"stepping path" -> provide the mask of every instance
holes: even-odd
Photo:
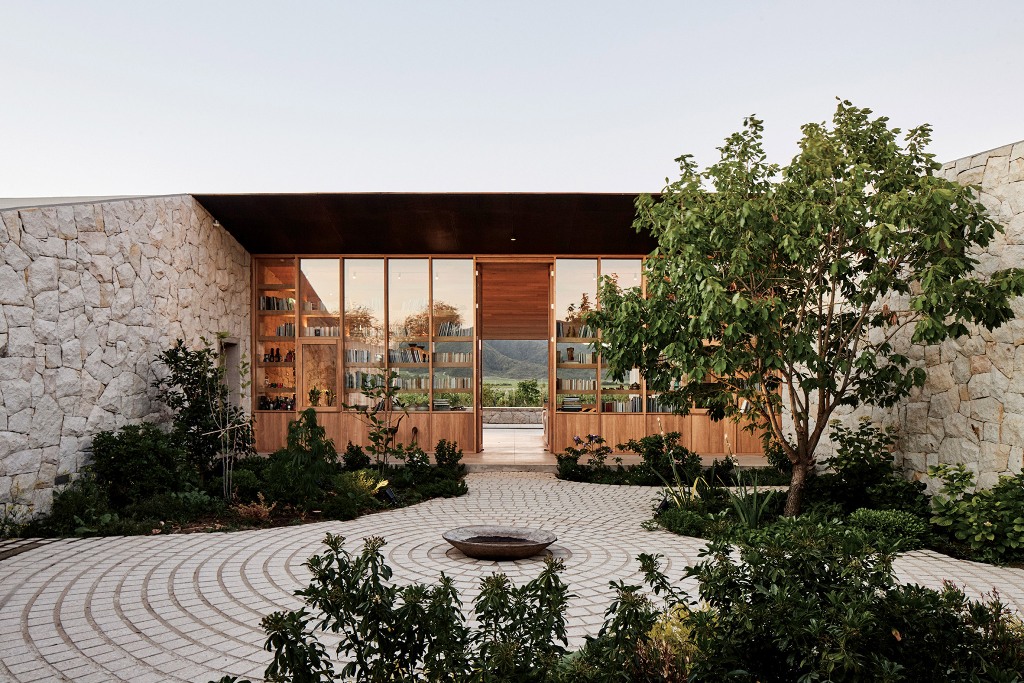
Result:
[[[543,527],[559,536],[551,551],[567,563],[563,577],[575,596],[567,610],[573,645],[598,630],[613,594],[607,583],[619,579],[640,583],[636,554],[661,552],[668,575],[677,579],[686,565],[696,562],[703,541],[639,527],[650,515],[656,488],[594,485],[558,481],[551,475],[535,473],[469,474],[469,495],[366,516],[354,520],[244,532],[45,541],[0,541],[0,681],[176,681],[205,682],[229,673],[259,680],[271,656],[261,648],[265,638],[258,621],[271,611],[296,608],[300,604],[292,592],[308,583],[303,561],[320,550],[325,532],[345,535],[349,549],[357,551],[365,537],[376,535],[388,540],[384,550],[399,582],[434,581],[442,571],[456,580],[467,606],[477,591],[480,578],[501,570],[519,585],[538,574],[542,559],[498,563],[470,560],[448,546],[439,535],[447,529],[468,524],[493,524]],[[896,569],[903,580],[938,588],[945,578],[963,586],[974,597],[996,589],[1013,608],[1024,614],[1024,570],[995,567],[952,559],[926,550],[899,557]]]

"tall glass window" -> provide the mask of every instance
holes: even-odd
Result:
[[[430,294],[429,261],[425,259],[388,259],[388,326],[389,330],[388,365],[397,375],[396,383],[399,389],[398,399],[408,410],[429,410],[430,404],[429,346],[430,330]]]
[[[384,335],[385,310],[384,303],[385,281],[384,259],[344,259],[344,360],[345,378],[344,387],[345,403],[352,405],[366,404],[366,400],[362,394],[362,388],[368,382],[372,382],[383,371],[385,358]]]
[[[473,261],[468,259],[433,259],[432,264],[433,310],[433,337],[432,342],[433,364],[433,406],[435,410],[473,410],[474,349],[473,344],[475,313],[475,277]]]
[[[585,314],[596,307],[598,267],[597,259],[557,259],[555,268],[556,360],[555,388],[558,409],[567,412],[591,411],[595,409],[597,400],[598,378],[598,364],[595,349],[596,333],[584,320]]]

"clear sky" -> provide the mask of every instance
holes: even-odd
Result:
[[[1024,1],[1008,0],[701,2],[428,1],[296,2],[145,0],[99,1],[0,0],[0,197],[210,192],[419,191],[566,191],[625,192],[658,190],[675,169],[673,158],[691,152],[703,164],[715,160],[720,142],[752,112],[765,119],[768,155],[780,163],[792,158],[801,123],[830,118],[837,95],[888,116],[902,128],[929,121],[935,127],[932,151],[945,161],[1024,139]]]

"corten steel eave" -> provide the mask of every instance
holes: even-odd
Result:
[[[633,230],[635,194],[541,193],[340,193],[336,194],[281,194],[193,195],[250,253],[260,255],[278,254],[301,255],[490,255],[494,256],[561,255],[637,256],[649,253],[655,246],[654,240]]]

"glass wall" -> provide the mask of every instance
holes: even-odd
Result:
[[[555,269],[555,315],[556,339],[555,343],[556,365],[555,387],[557,408],[562,412],[594,411],[597,402],[598,376],[598,363],[595,349],[596,333],[583,320],[584,315],[596,307],[598,267],[597,259],[557,259]]]
[[[620,380],[614,379],[610,370],[606,366],[601,358],[601,395],[600,406],[601,412],[612,413],[640,413],[644,411],[642,384],[639,370],[635,368],[631,370]],[[642,259],[610,259],[602,258],[600,262],[600,274],[602,282],[608,280],[614,281],[620,289],[640,289],[642,285]]]
[[[388,367],[397,374],[396,385],[400,390],[398,400],[407,410],[429,410],[429,362],[430,294],[429,261],[425,259],[388,259]]]
[[[433,259],[432,267],[433,322],[432,326],[433,400],[433,410],[473,410],[475,291],[475,275],[473,261],[468,259]]]
[[[344,259],[344,403],[351,405],[365,405],[367,400],[362,393],[364,385],[372,381],[385,369],[385,309],[385,259]]]

